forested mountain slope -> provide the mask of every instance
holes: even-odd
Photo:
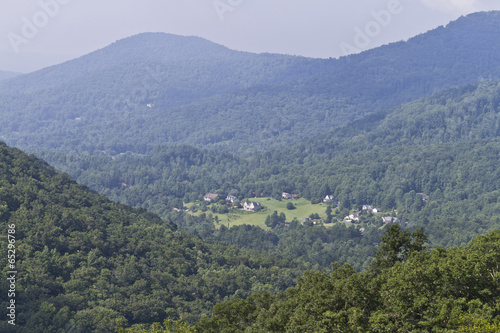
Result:
[[[282,192],[297,193],[303,197],[318,202],[328,194],[334,194],[340,201],[339,214],[369,204],[387,211],[398,210],[400,220],[407,222],[409,228],[424,226],[429,235],[432,246],[456,246],[465,245],[478,234],[500,227],[500,173],[499,109],[500,85],[498,81],[446,91],[400,106],[355,122],[314,140],[247,158],[185,146],[157,147],[151,155],[124,154],[113,159],[105,156],[86,156],[38,150],[37,153],[68,172],[80,182],[118,201],[147,209],[191,232],[206,238],[215,238],[242,247],[259,248],[306,257],[308,261],[328,266],[330,261],[349,262],[359,269],[365,265],[378,238],[377,231],[381,218],[371,217],[366,224],[375,223],[373,232],[367,232],[361,239],[359,233],[345,233],[335,228],[321,233],[304,228],[292,231],[273,230],[274,236],[245,228],[217,231],[211,218],[194,220],[187,215],[172,213],[172,209],[182,207],[184,202],[199,201],[206,192],[218,193],[223,197],[230,193],[242,200],[253,196],[254,192],[278,198]]]
[[[494,333],[500,331],[500,273],[499,269],[500,255],[500,231],[496,230],[485,236],[479,236],[466,247],[446,249],[439,248],[429,252],[415,249],[415,242],[409,234],[405,235],[393,224],[379,250],[382,260],[377,263],[387,264],[389,268],[356,273],[348,266],[333,265],[334,271],[329,275],[309,271],[300,278],[298,286],[279,295],[259,294],[244,300],[237,300],[217,305],[213,310],[213,317],[204,319],[196,325],[197,331],[218,333],[233,332],[422,332],[473,332]]]
[[[16,271],[15,296],[8,296],[15,301],[15,326],[8,324],[6,315],[0,322],[0,331],[5,332],[43,332],[113,332],[116,318],[127,324],[152,322],[182,316],[192,322],[200,318],[217,302],[237,296],[244,297],[259,291],[277,292],[293,285],[298,274],[305,268],[301,263],[259,253],[244,252],[235,248],[205,243],[198,238],[176,230],[176,226],[161,220],[156,216],[145,211],[114,203],[82,186],[75,183],[70,177],[55,170],[42,161],[2,144],[0,146],[0,217],[3,235],[0,239],[0,247],[7,253],[9,242],[15,256],[8,266],[6,260],[2,266],[3,276],[0,283],[1,290],[9,290],[10,285],[6,278],[8,271]],[[1,306],[6,309],[10,300],[3,296]],[[6,238],[8,234],[15,237],[15,242]]]
[[[98,85],[100,90],[104,89],[103,95],[112,95],[114,88],[125,94],[130,93],[136,88],[143,88],[142,85],[150,85],[148,93],[168,93],[164,98],[168,105],[181,104],[185,101],[191,102],[201,97],[281,80],[297,71],[297,65],[303,58],[280,55],[265,54],[260,55],[232,50],[199,37],[181,36],[163,33],[143,33],[117,41],[109,46],[73,60],[24,75],[2,86],[2,94],[11,94],[50,91],[54,88],[63,88],[62,93],[78,93],[88,95],[95,87],[87,85],[91,83]],[[297,77],[302,77],[303,73],[297,73]]]
[[[143,34],[119,41],[108,47],[78,59],[11,80],[1,85],[0,104],[3,124],[0,134],[8,143],[23,147],[41,147],[76,152],[105,151],[109,156],[129,151],[137,153],[151,152],[156,145],[179,143],[249,154],[283,146],[313,137],[367,115],[441,90],[500,77],[497,36],[500,32],[500,14],[495,12],[473,14],[411,39],[340,59],[314,59],[277,55],[237,52],[195,37],[184,37],[161,34]]]

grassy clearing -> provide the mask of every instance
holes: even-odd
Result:
[[[212,213],[215,218],[216,215],[221,224],[232,226],[245,224],[258,226],[266,229],[265,222],[266,217],[276,211],[279,213],[283,212],[286,216],[288,222],[295,218],[300,219],[308,217],[312,214],[317,213],[323,218],[326,216],[325,212],[327,205],[323,203],[313,205],[311,202],[303,198],[295,200],[284,200],[280,201],[272,198],[263,197],[265,198],[254,198],[250,201],[260,202],[264,208],[257,212],[245,212],[247,211],[233,209],[227,214],[215,214],[208,210],[206,214]],[[288,202],[293,202],[296,208],[292,210],[288,210],[286,206]],[[189,208],[194,204],[190,203],[185,205]],[[193,215],[199,215],[203,212],[199,211]]]

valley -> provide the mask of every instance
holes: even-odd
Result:
[[[16,322],[26,332],[418,332],[496,332],[499,328],[500,182],[500,12],[473,13],[413,38],[338,59],[319,59],[286,55],[235,51],[202,38],[160,33],[140,33],[79,58],[28,74],[0,72],[0,221],[16,233],[16,301]],[[1,332],[16,332],[6,320],[0,321]],[[1,236],[0,248],[8,249],[8,238]],[[3,278],[0,287],[8,291],[8,281]]]

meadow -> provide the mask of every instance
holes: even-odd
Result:
[[[280,214],[282,211],[286,216],[286,221],[289,222],[296,218],[300,221],[302,218],[306,218],[313,214],[318,214],[322,218],[327,217],[325,212],[327,205],[323,203],[317,204],[313,204],[309,201],[303,198],[292,200],[278,200],[268,197],[261,198],[252,198],[251,201],[261,203],[263,208],[259,211],[255,212],[248,212],[241,209],[230,209],[229,213],[225,214],[216,213],[212,213],[210,209],[204,213],[200,210],[191,214],[198,215],[203,213],[210,214],[217,218],[219,224],[223,224],[229,227],[243,224],[254,225],[267,229],[265,223],[266,217],[276,211]],[[292,202],[296,209],[290,210],[286,207],[288,202]],[[187,203],[186,207],[190,208],[196,203]]]

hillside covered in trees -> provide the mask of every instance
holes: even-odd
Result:
[[[434,246],[463,246],[477,236],[500,226],[499,176],[500,84],[496,81],[447,91],[408,103],[355,122],[321,137],[288,147],[245,158],[227,153],[219,153],[187,146],[157,147],[151,155],[124,154],[113,159],[102,155],[90,156],[38,150],[36,153],[70,174],[80,182],[115,200],[152,211],[183,229],[202,237],[220,240],[245,248],[262,248],[295,256],[305,256],[306,260],[328,268],[333,261],[348,262],[358,269],[366,266],[378,240],[381,219],[367,216],[363,226],[368,230],[362,238],[359,233],[342,231],[341,227],[322,231],[300,226],[297,230],[271,230],[275,237],[270,239],[269,234],[239,227],[232,231],[218,228],[208,215],[197,218],[185,213],[173,213],[172,208],[182,208],[185,203],[201,200],[205,193],[219,193],[222,199],[231,194],[242,200],[252,197],[254,192],[273,197],[280,197],[282,192],[296,193],[313,202],[321,201],[326,195],[333,194],[339,199],[338,215],[348,215],[350,210],[369,204],[387,211],[394,210],[399,212],[398,218],[412,229],[423,226],[430,235],[429,241]]]
[[[332,273],[308,272],[301,277],[297,286],[275,296],[265,293],[216,305],[211,318],[203,320],[196,325],[196,332],[344,332],[473,332],[494,333],[500,330],[500,235],[500,231],[496,230],[485,236],[480,236],[466,247],[445,249],[441,248],[428,252],[421,247],[422,234],[402,232],[396,224],[389,228],[384,236],[371,270],[356,274],[351,266],[334,264]]]
[[[124,324],[149,323],[182,317],[192,323],[208,313],[217,302],[238,297],[246,297],[261,291],[276,293],[294,285],[297,276],[310,267],[296,260],[289,260],[259,252],[242,251],[232,247],[206,243],[195,237],[178,230],[175,226],[142,209],[134,209],[111,201],[76,183],[68,176],[55,170],[42,161],[1,144],[0,149],[0,216],[2,235],[7,235],[7,229],[14,230],[15,243],[5,236],[0,237],[0,247],[6,251],[13,248],[17,274],[15,295],[16,313],[15,327],[7,323],[7,316],[0,320],[0,332],[18,332],[20,326],[23,332],[113,332],[118,318]],[[9,290],[9,281],[3,277],[0,282],[1,291]],[[5,260],[2,266],[3,276],[13,270]],[[4,293],[0,305],[6,310],[9,300]]]
[[[16,283],[17,323],[26,332],[56,332],[62,329],[77,332],[112,332],[119,323],[123,332],[136,329],[127,327],[183,317],[192,323],[199,320],[192,328],[179,322],[174,323],[187,332],[240,332],[249,331],[294,332],[312,331],[327,332],[340,329],[349,332],[383,332],[388,330],[418,331],[497,332],[499,320],[499,287],[500,237],[498,230],[479,237],[467,246],[459,248],[425,250],[427,236],[420,230],[409,232],[394,224],[387,228],[373,262],[366,271],[357,274],[352,267],[334,264],[329,274],[311,270],[300,278],[297,286],[293,288],[295,279],[307,266],[298,262],[256,252],[251,253],[216,244],[208,244],[181,231],[148,212],[113,203],[77,184],[66,175],[58,172],[42,161],[2,144],[0,148],[0,200],[2,226],[15,229],[16,268],[19,273]],[[13,329],[4,320],[0,323],[2,331],[9,332]],[[7,249],[8,239],[2,237],[0,247]],[[1,283],[3,291],[9,289],[5,279]],[[208,316],[200,320],[201,313]]]
[[[128,329],[119,324],[118,333],[144,332],[193,333],[197,332],[218,333],[245,332],[346,332],[350,333],[403,332],[430,332],[495,333],[500,330],[500,305],[498,301],[500,294],[500,233],[498,229],[484,236],[479,236],[465,247],[428,250],[425,245],[427,237],[420,229],[410,233],[395,224],[387,227],[369,270],[357,274],[350,265],[332,264],[332,272],[328,274],[308,270],[300,279],[297,286],[277,295],[259,293],[245,299],[237,299],[216,305],[212,311],[212,316],[204,318],[193,327],[177,320],[151,325],[134,325]]]
[[[33,147],[92,154],[102,152],[110,156],[128,152],[143,154],[152,152],[157,145],[187,144],[210,149],[252,154],[300,142],[369,115],[443,90],[500,78],[497,37],[500,32],[499,12],[473,14],[403,42],[395,43],[341,59],[316,59],[270,54],[256,54],[234,51],[200,38],[148,33],[127,38],[83,57],[0,83],[0,113],[4,124],[0,130],[0,138],[8,143],[22,148]]]
[[[0,72],[0,139],[36,155],[29,155],[0,142],[0,220],[4,229],[0,247],[15,249],[16,288],[16,323],[27,332],[114,332],[156,332],[165,319],[170,331],[184,332],[494,332],[499,330],[500,126],[500,12],[476,13],[408,40],[339,59],[319,59],[233,51],[200,38],[151,33],[134,36],[77,59],[16,78]],[[224,200],[229,195],[241,203],[256,196],[282,203],[283,193],[294,194],[318,210],[301,221],[270,211],[259,226],[222,224],[219,215],[229,218],[235,207]],[[0,323],[0,332],[15,332],[4,318]],[[210,204],[203,199],[207,193],[218,195]],[[8,291],[9,281],[3,278],[0,288]],[[296,209],[291,198],[285,209]],[[0,305],[6,308],[9,300],[2,298]],[[3,275],[13,268],[6,263]],[[323,203],[326,196],[336,198]]]

